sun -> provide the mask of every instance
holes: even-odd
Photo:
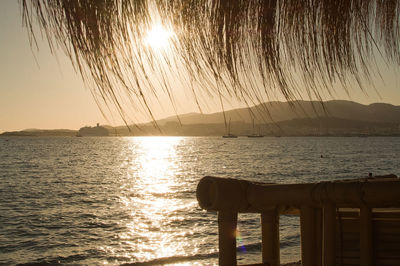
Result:
[[[155,50],[159,50],[167,48],[169,46],[170,40],[173,35],[173,31],[165,28],[164,26],[160,24],[156,24],[148,31],[145,39],[145,43]]]

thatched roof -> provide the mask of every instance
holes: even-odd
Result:
[[[291,100],[304,97],[300,92],[306,90],[306,97],[319,97],[320,93],[330,93],[334,82],[339,82],[345,85],[350,79],[359,82],[362,88],[363,82],[369,78],[374,54],[381,53],[386,60],[400,64],[400,1],[396,0],[161,0],[21,0],[24,21],[33,35],[32,25],[36,22],[47,37],[52,47],[59,46],[66,52],[87,82],[92,84],[96,95],[119,106],[127,98],[132,99],[132,104],[150,112],[147,100],[152,94],[157,95],[162,90],[173,98],[174,82],[180,82],[197,99],[206,94],[222,97],[235,97],[249,104],[264,101],[272,94],[281,93],[286,99]],[[149,29],[156,21],[172,28],[175,34],[168,49],[157,52],[142,43]]]

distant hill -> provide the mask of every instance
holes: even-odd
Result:
[[[353,120],[331,117],[320,117],[318,118],[300,118],[277,122],[276,124],[279,129],[272,129],[275,135],[294,136],[369,136],[400,136],[400,129],[399,124],[395,123]]]
[[[348,136],[367,135],[400,136],[400,106],[382,103],[377,103],[365,105],[350,101],[334,100],[322,103],[314,101],[278,102],[269,102],[249,108],[242,108],[225,111],[227,121],[231,120],[231,133],[238,135],[250,135],[256,133],[271,136]],[[70,130],[39,130],[35,129],[16,132],[4,132],[1,136],[69,136],[82,135],[103,136],[107,135],[114,136],[147,136],[152,135],[183,136],[220,136],[227,133],[222,111],[210,114],[188,113],[179,116],[180,124],[176,116],[168,117],[157,121],[158,128],[151,122],[128,127],[124,126],[114,127],[109,126],[85,127],[81,128],[79,132]]]
[[[267,136],[358,136],[362,135],[385,136],[400,136],[400,128],[398,124],[394,123],[387,123],[352,120],[337,118],[322,117],[324,118],[299,118],[271,123],[261,124],[256,124],[254,128],[251,123],[235,122],[231,123],[231,133],[241,136],[245,136],[253,134],[261,134]],[[160,126],[161,134],[158,129],[148,124],[139,126],[139,128],[132,128],[130,132],[126,127],[121,127],[112,131],[123,137],[125,135],[138,136],[164,135],[169,136],[221,136],[227,133],[223,123],[203,124],[185,124],[181,125],[176,122],[168,122]]]
[[[49,130],[37,129],[28,129],[20,131],[5,132],[1,134],[0,135],[1,136],[75,136],[77,132],[76,130],[60,129]]]
[[[269,102],[249,108],[243,108],[225,111],[225,117],[233,122],[239,122],[252,123],[252,117],[257,121],[267,123],[272,122],[276,122],[301,118],[331,117],[363,121],[396,123],[400,124],[400,106],[395,106],[390,104],[380,103],[376,103],[368,105],[363,105],[355,102],[342,100],[333,100],[322,103],[315,101],[277,102]],[[191,113],[179,116],[182,124],[224,123],[222,111],[217,113],[205,114]],[[161,125],[173,121],[178,122],[177,118],[174,116],[157,121]]]
[[[343,136],[354,135],[400,135],[400,106],[381,103],[365,105],[349,101],[329,101],[324,103],[307,101],[298,101],[293,103],[282,102],[270,102],[250,108],[243,108],[225,111],[226,120],[231,120],[231,133],[238,135],[248,135],[256,133],[273,136],[298,136],[321,135],[339,135]],[[161,132],[151,123],[141,124],[136,127],[131,127],[130,131],[124,126],[109,129],[111,135],[166,135],[189,136],[218,136],[226,134],[226,130],[222,112],[208,114],[190,113],[179,116],[181,125],[176,116],[166,118],[157,121]]]

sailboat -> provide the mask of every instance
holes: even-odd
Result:
[[[264,137],[264,135],[261,135],[260,132],[257,134],[255,133],[254,118],[252,120],[253,129],[253,133],[250,135],[247,136],[250,138],[257,138]]]
[[[229,122],[227,128],[227,134],[222,136],[224,138],[236,138],[239,136],[230,133],[230,125],[231,119],[229,119]]]

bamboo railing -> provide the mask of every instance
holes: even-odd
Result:
[[[325,266],[338,265],[400,265],[400,180],[394,175],[354,180],[301,184],[271,184],[257,183],[241,180],[221,178],[207,176],[201,179],[197,188],[197,197],[200,207],[207,210],[218,212],[219,248],[219,265],[237,265],[236,256],[236,240],[235,235],[238,213],[261,213],[262,255],[262,265],[280,266],[279,215],[286,214],[300,215],[301,245],[301,257],[302,265],[321,265]]]

